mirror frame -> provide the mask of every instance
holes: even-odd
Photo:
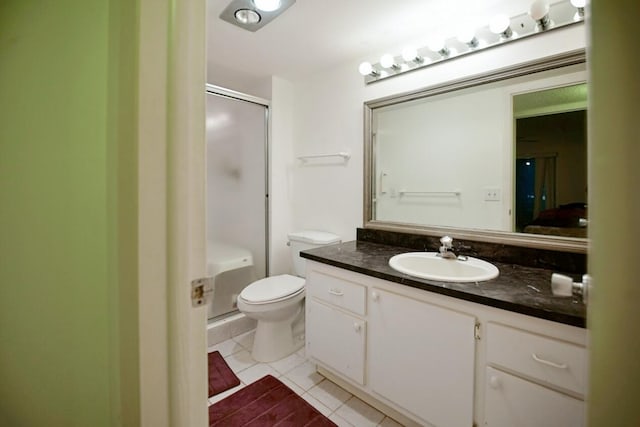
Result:
[[[364,102],[364,189],[363,228],[435,236],[449,235],[457,239],[505,244],[535,248],[578,253],[587,253],[589,239],[512,232],[425,225],[377,220],[372,218],[373,185],[375,158],[372,136],[372,125],[373,111],[377,108],[384,107],[477,86],[573,65],[586,63],[586,53],[584,49],[565,53],[507,67],[425,88]]]

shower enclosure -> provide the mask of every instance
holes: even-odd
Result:
[[[207,245],[207,258],[209,274],[214,277],[214,297],[208,313],[209,320],[216,320],[237,312],[236,299],[243,288],[253,281],[268,276],[268,181],[267,177],[268,143],[268,122],[269,106],[267,101],[211,85],[206,85],[206,109]]]

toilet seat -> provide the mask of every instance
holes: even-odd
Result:
[[[242,290],[239,297],[247,304],[264,304],[276,302],[290,298],[304,292],[305,279],[287,274],[261,279],[249,285]]]

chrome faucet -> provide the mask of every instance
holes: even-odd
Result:
[[[440,239],[441,245],[439,249],[439,253],[436,255],[443,258],[448,259],[457,259],[456,255],[453,251],[452,245],[453,239],[449,236],[444,236]]]

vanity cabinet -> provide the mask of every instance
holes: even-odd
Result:
[[[306,355],[317,364],[319,371],[351,392],[406,425],[447,427],[468,426],[564,426],[584,426],[586,382],[586,333],[584,329],[524,315],[407,286],[317,262],[307,260],[306,307]]]
[[[487,326],[487,370],[485,380],[485,425],[496,427],[518,426],[579,427],[584,425],[585,413],[586,408],[583,399],[586,389],[587,354],[585,348],[574,344],[503,325],[491,322]]]
[[[351,282],[326,274],[316,272],[312,272],[307,276],[306,299],[306,351],[316,359],[358,384],[364,384],[366,323],[364,319],[366,302],[366,287],[357,283]]]
[[[475,344],[474,334],[475,322],[474,317],[373,287],[370,291],[369,332],[369,358],[368,363],[370,388],[374,393],[394,402],[405,409],[436,426],[470,426],[473,422],[473,407]]]

